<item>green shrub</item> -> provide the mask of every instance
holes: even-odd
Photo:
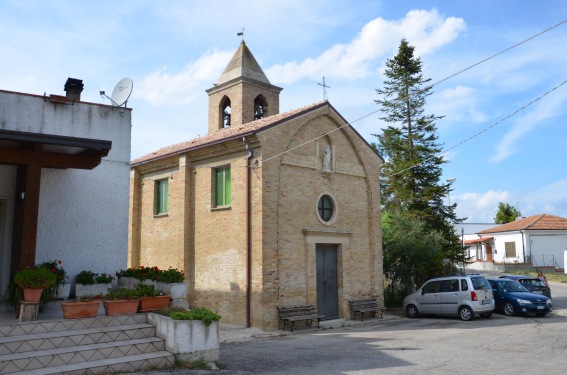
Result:
[[[103,274],[105,273],[98,275],[95,276],[95,283],[107,284],[112,282],[112,281],[114,277],[110,274]]]
[[[136,278],[140,280],[152,280],[165,282],[170,283],[176,283],[184,281],[185,277],[184,272],[170,267],[168,270],[160,270],[157,266],[151,267],[140,266],[138,267],[132,267],[125,270],[121,270],[115,273],[117,277],[132,277]]]
[[[123,288],[115,290],[113,289],[108,289],[108,290],[107,294],[103,297],[103,299],[108,300],[130,300],[139,299],[140,297],[139,292],[136,290],[132,290],[124,288]]]
[[[95,278],[96,274],[93,272],[84,270],[86,271],[81,271],[80,273],[75,276],[75,282],[79,284],[87,285],[91,285],[95,283]]]
[[[136,290],[138,293],[140,297],[154,297],[164,295],[160,290],[156,290],[154,286],[152,285],[138,284],[136,288]]]
[[[214,321],[219,321],[221,318],[221,316],[211,311],[204,307],[196,307],[194,309],[182,312],[174,311],[169,315],[171,319],[176,320],[201,320],[207,327]]]
[[[39,288],[43,289],[52,286],[56,281],[56,275],[48,269],[43,267],[36,268],[26,269],[19,272],[14,276],[14,281],[19,287],[26,288]]]

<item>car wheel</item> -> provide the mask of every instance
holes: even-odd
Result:
[[[539,317],[543,317],[546,316],[547,313],[536,313],[535,315]]]
[[[409,318],[416,318],[419,316],[419,312],[416,306],[412,305],[408,305],[406,308],[406,313]]]
[[[490,313],[483,313],[479,314],[481,317],[482,318],[488,319],[489,318],[492,316],[492,312],[488,312]]]
[[[472,310],[469,307],[465,306],[464,306],[459,309],[459,314],[460,318],[464,321],[469,321],[473,319],[474,318],[474,314]]]
[[[513,305],[509,302],[505,302],[504,307],[503,305],[503,310],[504,314],[508,316],[512,316],[514,313],[514,309]]]

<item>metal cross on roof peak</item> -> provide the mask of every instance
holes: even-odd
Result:
[[[325,77],[323,75],[323,83],[316,83],[319,85],[323,87],[324,101],[327,101],[327,93],[326,89],[331,87],[326,85],[325,81]]]

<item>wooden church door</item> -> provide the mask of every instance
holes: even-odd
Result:
[[[332,319],[339,318],[338,301],[337,263],[337,245],[331,244],[316,244],[316,251],[317,299],[317,310],[318,314],[324,314],[326,319]]]

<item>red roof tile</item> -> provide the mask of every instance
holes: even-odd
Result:
[[[250,134],[265,130],[280,123],[325,106],[330,105],[326,100],[286,112],[237,126],[231,127],[226,129],[184,142],[168,146],[151,153],[143,156],[131,161],[131,166],[135,166],[166,157],[187,152],[195,149],[241,137]]]
[[[564,218],[546,214],[538,214],[509,223],[508,223],[492,228],[479,232],[481,234],[504,232],[527,230],[567,230],[567,218]]]
[[[465,244],[472,244],[477,243],[488,242],[494,238],[495,237],[482,237],[484,238],[480,238],[469,240],[465,240]]]

